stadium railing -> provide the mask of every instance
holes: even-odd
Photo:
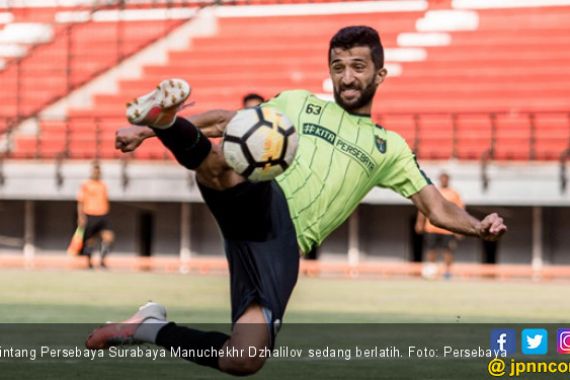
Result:
[[[394,113],[377,115],[376,119],[390,129],[402,134],[419,157],[426,159],[499,160],[521,160],[525,161],[544,160],[559,160],[570,146],[570,111],[544,111],[542,112],[480,112],[400,114]]]
[[[377,115],[373,118],[388,129],[400,133],[406,140],[419,158],[431,160],[444,160],[451,159],[488,161],[492,160],[525,161],[567,161],[570,155],[570,111],[499,113],[471,112],[447,114],[441,113],[392,113]],[[19,133],[12,136],[10,126],[14,119],[0,119],[0,133],[3,124],[7,132],[2,155],[6,158],[39,159],[50,159],[60,157],[66,159],[116,159],[121,157],[121,153],[114,149],[114,133],[117,128],[126,124],[122,117],[112,116],[88,117],[75,116],[71,119],[65,118],[34,117],[29,120],[36,129],[29,134]],[[148,141],[133,157],[156,160],[170,158],[158,143]]]

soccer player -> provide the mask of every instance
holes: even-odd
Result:
[[[96,243],[98,236],[101,240],[101,257],[100,266],[106,268],[105,259],[111,248],[115,236],[111,230],[108,215],[110,208],[106,184],[101,179],[101,170],[99,164],[94,162],[92,166],[90,179],[85,181],[81,186],[77,196],[78,227],[84,227],[84,242],[82,252],[87,258],[89,268],[93,267],[91,259]]]
[[[167,321],[164,307],[155,303],[145,305],[124,324],[108,324],[93,331],[85,344],[91,348],[105,348],[114,344],[149,342],[168,348],[179,347],[196,352],[213,349],[222,351],[272,348],[298,275],[300,251],[307,252],[319,244],[348,217],[367,193],[376,186],[389,188],[408,198],[438,226],[463,234],[496,241],[506,230],[502,218],[493,213],[480,221],[444,199],[419,168],[413,154],[402,137],[375,124],[370,117],[374,94],[387,75],[383,58],[383,49],[377,32],[370,27],[354,26],[341,29],[331,39],[328,53],[330,74],[334,87],[335,102],[321,100],[309,92],[300,90],[283,92],[266,103],[278,108],[295,124],[300,139],[295,161],[284,174],[269,182],[251,183],[230,169],[224,160],[220,146],[211,144],[206,137],[221,137],[224,127],[235,113],[227,111],[212,111],[187,119],[175,116],[176,110],[189,94],[190,88],[184,81],[174,79],[162,82],[157,90],[138,99],[127,109],[130,122],[151,128],[131,127],[117,131],[116,146],[123,151],[133,150],[146,138],[156,135],[184,167],[195,171],[200,190],[206,203],[218,222],[224,239],[226,255],[229,263],[232,311],[232,335],[194,330]],[[188,360],[236,375],[253,374],[262,367],[266,359],[260,356],[193,357]]]
[[[418,212],[416,224],[416,232],[424,234],[424,243],[426,246],[426,262],[422,270],[422,274],[425,278],[430,279],[434,278],[437,273],[437,255],[439,252],[443,253],[445,268],[443,277],[447,279],[451,278],[451,268],[453,261],[453,255],[457,245],[457,238],[454,233],[445,229],[436,226],[420,212]],[[444,172],[439,175],[440,184],[439,191],[445,199],[461,208],[465,208],[463,202],[458,192],[449,186],[450,176]]]

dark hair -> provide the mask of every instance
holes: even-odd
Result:
[[[243,97],[242,104],[244,104],[249,101],[253,100],[257,100],[261,102],[264,102],[265,100],[262,96],[256,93],[250,93],[248,94],[247,94]]]
[[[371,52],[371,57],[376,69],[381,69],[384,65],[384,52],[378,32],[373,28],[366,26],[349,26],[341,29],[333,36],[330,42],[328,54],[328,60],[330,64],[332,49],[339,48],[346,50],[359,46],[360,47],[369,47]]]

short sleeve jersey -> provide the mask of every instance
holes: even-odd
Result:
[[[369,191],[376,186],[389,188],[405,197],[410,197],[431,182],[420,169],[412,152],[402,137],[375,124],[369,116],[351,114],[334,102],[323,100],[304,90],[285,91],[267,102],[285,114],[295,126],[299,137],[298,149],[293,164],[275,180],[284,192],[301,250],[307,252],[316,245],[320,245],[327,236],[346,220]]]

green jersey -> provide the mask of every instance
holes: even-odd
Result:
[[[285,114],[295,126],[299,137],[299,145],[294,161],[288,169],[276,179],[286,197],[291,217],[295,227],[299,246],[306,253],[315,245],[320,245],[327,236],[347,219],[365,196],[373,187],[378,186],[392,189],[405,197],[410,197],[431,182],[419,168],[414,155],[403,138],[396,133],[387,130],[374,124],[370,117],[351,114],[335,103],[317,98],[309,92],[301,90],[283,92],[266,103],[277,108]]]

